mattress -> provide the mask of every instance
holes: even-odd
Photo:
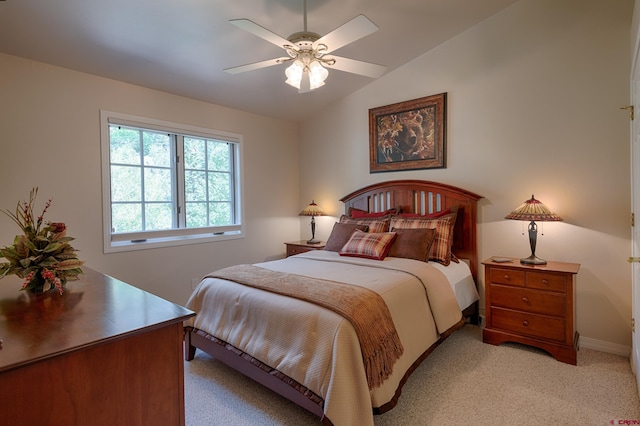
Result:
[[[479,294],[475,283],[473,279],[469,265],[462,259],[459,263],[451,262],[448,267],[436,262],[430,262],[428,263],[441,271],[447,278],[454,292],[457,301],[461,310],[463,310],[479,300]]]

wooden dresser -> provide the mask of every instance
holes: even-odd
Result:
[[[497,262],[491,258],[484,261],[485,271],[485,291],[486,325],[483,331],[483,342],[498,345],[507,340],[537,347],[548,352],[558,360],[576,366],[579,334],[576,330],[575,288],[576,278],[580,265],[575,263],[549,262],[545,265],[522,265],[518,259],[511,259],[507,262]]]
[[[0,400],[2,404],[0,423],[9,425],[184,425],[184,364],[182,355],[183,321],[194,315],[192,311],[83,266],[84,273],[79,281],[69,282],[63,295],[53,291],[38,295],[20,291],[21,280],[12,276],[0,280],[0,337],[3,341],[0,351]]]
[[[298,241],[290,242],[285,243],[286,247],[286,255],[287,257],[306,252],[313,250],[322,250],[325,246],[325,242],[321,242],[316,244],[310,244],[303,240]]]

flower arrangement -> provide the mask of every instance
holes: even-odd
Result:
[[[5,258],[8,262],[0,263],[0,278],[10,275],[15,275],[25,280],[21,289],[37,292],[45,292],[55,287],[62,294],[67,281],[77,280],[79,274],[83,273],[81,266],[85,263],[78,259],[75,249],[69,244],[74,238],[66,236],[66,227],[65,223],[44,221],[44,216],[51,204],[51,198],[47,201],[41,214],[36,218],[33,212],[38,187],[31,190],[29,201],[18,202],[15,213],[6,210],[2,211],[16,223],[23,233],[15,237],[11,246],[0,249],[0,257]]]

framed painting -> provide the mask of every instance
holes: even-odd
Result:
[[[440,168],[446,167],[446,142],[445,138],[446,92],[435,95],[375,108],[369,110],[370,173],[392,171]]]

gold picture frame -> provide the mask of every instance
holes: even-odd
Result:
[[[445,136],[446,118],[446,92],[434,95],[375,108],[369,110],[370,168],[370,173],[393,171],[423,169],[446,168],[446,140]]]

